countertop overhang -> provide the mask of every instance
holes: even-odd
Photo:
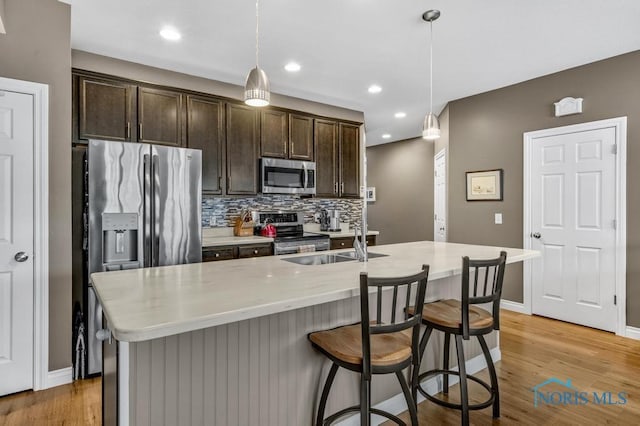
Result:
[[[508,263],[519,262],[539,256],[538,251],[508,248],[423,241],[371,247],[370,251],[389,255],[372,259],[365,263],[355,261],[322,265],[298,265],[281,259],[304,255],[274,256],[120,271],[93,273],[91,279],[114,337],[118,340],[128,342],[144,341],[333,301],[359,295],[359,274],[366,271],[372,276],[399,276],[413,274],[420,270],[422,264],[430,264],[429,282],[461,273],[461,257],[482,258],[495,258],[502,249],[508,252]]]

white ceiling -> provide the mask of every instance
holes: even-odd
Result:
[[[440,9],[443,15],[434,24],[434,111],[439,112],[450,101],[627,52],[640,49],[640,0],[484,0],[401,0],[261,0],[260,5],[260,65],[268,75],[274,92],[364,111],[368,146],[421,135],[423,117],[428,110],[428,25],[420,18],[427,9]],[[255,24],[255,0],[77,0],[72,2],[72,48],[241,85],[254,63]],[[169,23],[183,33],[181,42],[169,42],[158,37],[159,29]],[[299,62],[303,69],[294,75],[282,68],[290,59]],[[384,89],[377,95],[368,94],[367,87],[375,83]],[[394,112],[406,111],[406,118],[395,119]],[[385,132],[393,135],[387,141],[380,138]],[[557,96],[579,95],[559,92]]]

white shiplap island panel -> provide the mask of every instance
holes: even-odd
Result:
[[[283,256],[267,257],[94,274],[92,279],[114,337],[121,342],[120,366],[120,424],[150,425],[161,424],[226,425],[310,425],[328,366],[326,359],[314,351],[306,337],[309,332],[356,322],[360,318],[358,290],[360,271],[368,271],[371,276],[394,276],[416,273],[424,262],[431,266],[427,295],[428,301],[446,297],[459,298],[461,257],[484,258],[497,257],[502,248],[431,242],[417,242],[373,247],[370,251],[390,255],[372,259],[366,264],[353,261],[326,265],[299,265],[281,260]],[[358,402],[358,377],[341,369],[332,390],[327,413]],[[401,393],[394,375],[374,377],[372,403],[376,404]],[[422,369],[432,368],[440,360],[443,340],[437,332],[427,350]],[[509,264],[536,257],[537,252],[507,248]],[[481,353],[474,338],[465,348],[468,360]],[[486,340],[499,358],[496,332]]]

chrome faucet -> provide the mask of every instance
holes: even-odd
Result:
[[[363,242],[365,239],[362,232],[361,227],[356,225],[354,228],[355,234],[354,239],[353,246],[355,250],[358,261],[364,262],[367,261],[366,242],[364,245]],[[360,239],[359,236],[359,232],[360,234]]]

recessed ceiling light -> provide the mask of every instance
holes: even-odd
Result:
[[[383,134],[382,137],[383,139],[387,139],[391,138],[391,135],[387,133],[385,134]]]
[[[296,72],[300,71],[301,67],[300,64],[299,64],[295,62],[290,62],[285,65],[284,69],[289,72]]]
[[[177,41],[181,39],[181,35],[178,31],[178,30],[173,27],[167,26],[166,26],[161,29],[159,34],[165,39],[168,40],[173,41]]]
[[[382,90],[383,89],[379,86],[374,84],[375,85],[371,85],[368,89],[368,92],[374,94],[380,93]]]
[[[402,118],[406,117],[406,113],[404,112],[398,112],[394,114],[395,118]]]

